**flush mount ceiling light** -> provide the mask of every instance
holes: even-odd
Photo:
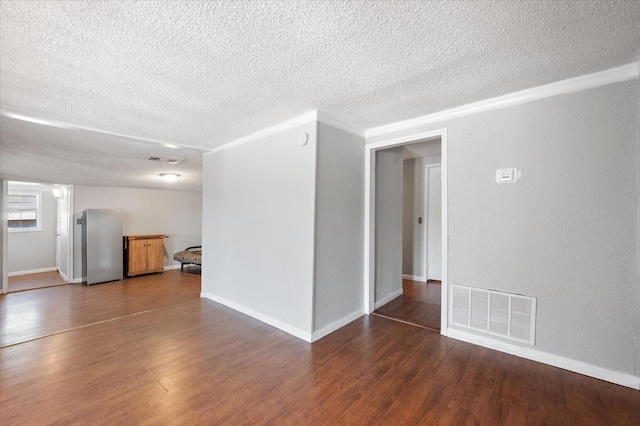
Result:
[[[160,177],[167,182],[175,182],[180,176],[179,174],[175,173],[162,173],[161,172]]]

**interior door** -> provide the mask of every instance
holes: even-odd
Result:
[[[442,280],[442,185],[441,166],[427,167],[428,178],[427,211],[427,279],[438,280]]]
[[[70,220],[69,215],[69,191],[68,186],[55,186],[58,191],[56,199],[56,267],[63,279],[68,282],[70,279],[71,274],[69,262],[70,241],[69,224]]]
[[[63,249],[61,243],[61,235],[63,216],[63,206],[61,205],[65,202],[59,196],[56,200],[56,248],[55,253],[56,269],[62,274],[62,268],[61,253]]]

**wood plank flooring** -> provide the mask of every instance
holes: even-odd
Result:
[[[147,275],[125,280],[98,284],[89,286],[77,284],[53,287],[7,294],[0,297],[0,347],[14,344],[57,333],[86,325],[173,305],[188,300],[198,299],[200,295],[200,275],[186,272],[181,274],[179,270],[171,270],[160,274]]]
[[[89,425],[139,424],[328,425],[344,424],[505,425],[571,424],[580,425],[637,425],[640,418],[640,392],[444,337],[427,330],[373,316],[364,316],[312,345],[209,300],[179,296],[177,290],[165,291],[161,287],[174,286],[189,294],[200,287],[186,274],[167,274],[162,285],[152,279],[102,287],[104,292],[92,304],[99,311],[108,299],[115,315],[135,311],[127,305],[157,308],[0,349],[0,425],[28,424]],[[87,318],[91,303],[67,304],[67,316]],[[45,290],[32,291],[40,296],[42,307],[48,304]],[[0,305],[2,311],[12,309],[14,298]],[[1,321],[15,322],[15,318],[6,315]],[[48,311],[41,314],[41,321],[47,322]]]
[[[375,310],[372,314],[395,320],[440,332],[441,324],[441,283],[437,281],[420,282],[403,279],[403,294],[394,299],[385,305]]]
[[[68,284],[60,275],[57,271],[51,271],[49,272],[45,272],[21,275],[10,277],[8,279],[8,292],[14,292],[35,289]]]

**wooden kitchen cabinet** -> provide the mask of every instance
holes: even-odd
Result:
[[[131,235],[123,237],[124,243],[124,276],[129,277],[139,275],[164,271],[163,260],[164,251],[163,246],[165,235]]]

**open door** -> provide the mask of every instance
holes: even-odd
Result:
[[[70,256],[69,257],[71,238],[70,240],[69,197],[69,186],[55,185],[54,192],[56,199],[56,266],[61,276],[66,282],[70,282],[70,268],[69,264]]]

